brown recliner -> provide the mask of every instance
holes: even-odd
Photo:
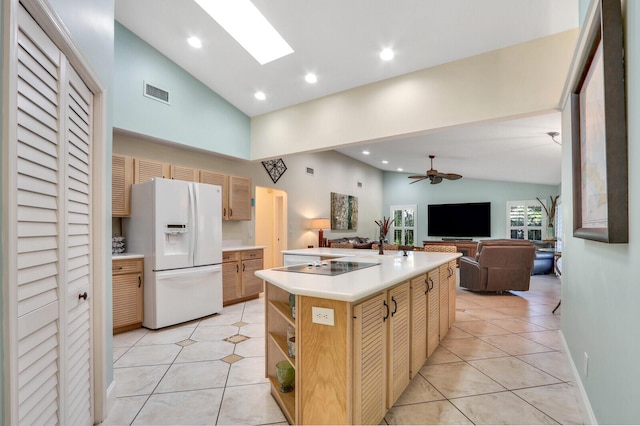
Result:
[[[459,262],[460,274],[460,286],[473,291],[480,291],[495,292],[511,290],[525,291],[529,290],[530,278],[535,256],[535,246],[526,240],[497,239],[499,240],[484,240],[479,242],[475,259],[470,257],[461,257]]]

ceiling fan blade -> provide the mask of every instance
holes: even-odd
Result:
[[[418,179],[412,182],[410,182],[410,184],[414,184],[415,183],[423,180],[427,178],[426,176],[418,176]]]
[[[458,174],[454,174],[450,173],[448,174],[442,174],[441,177],[451,180],[456,180],[462,178],[462,176]]]
[[[431,180],[431,184],[437,184],[443,181],[441,176],[434,176]]]
[[[414,176],[410,176],[407,178],[412,179],[424,179],[428,176],[422,175],[416,175]]]

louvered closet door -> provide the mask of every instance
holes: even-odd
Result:
[[[91,304],[92,294],[90,261],[91,193],[91,144],[93,107],[92,94],[74,70],[69,67],[66,85],[65,143],[67,150],[65,197],[66,203],[66,271],[67,275],[66,290],[66,361],[66,423],[75,425],[92,424],[91,392],[92,388]]]
[[[17,394],[16,406],[11,407],[20,424],[92,424],[91,394],[91,354],[90,350],[91,302],[78,298],[78,291],[90,293],[89,211],[89,142],[86,123],[84,135],[76,138],[74,117],[66,117],[72,107],[71,97],[85,98],[83,120],[90,124],[91,99],[84,87],[82,96],[72,94],[77,84],[78,77],[73,75],[71,83],[66,82],[66,61],[60,52],[25,10],[20,5],[18,18],[17,75],[17,174],[16,178],[17,192],[17,318],[10,318],[10,327],[17,327],[17,377],[11,380],[11,394]]]

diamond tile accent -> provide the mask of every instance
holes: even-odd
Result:
[[[179,342],[176,342],[177,345],[184,347],[197,343],[197,341],[190,339],[186,339]]]
[[[238,327],[242,327],[247,325],[250,324],[242,321],[237,322],[230,325],[232,325]]]
[[[250,338],[248,337],[240,334],[236,334],[225,339],[223,340],[225,341],[236,344],[244,341]]]
[[[232,364],[241,360],[245,358],[236,354],[232,354],[220,359],[222,360],[221,361],[227,362],[228,364]]]

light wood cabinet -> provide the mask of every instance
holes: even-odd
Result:
[[[449,287],[449,275],[450,277],[449,263],[439,266],[439,298],[440,302],[439,311],[439,340],[443,340],[449,329],[449,298],[450,294]]]
[[[143,319],[143,293],[144,289],[143,268],[143,259],[114,259],[112,262],[112,298],[113,320],[113,333],[115,334],[141,327]]]
[[[435,350],[439,344],[440,339],[439,316],[439,309],[440,305],[439,294],[440,286],[439,273],[439,269],[435,269],[427,273],[427,283],[429,287],[427,291],[427,357],[429,357]]]
[[[151,160],[135,158],[134,161],[134,184],[144,183],[154,178],[170,178],[171,170],[170,164]]]
[[[387,408],[391,408],[409,384],[410,379],[410,285],[408,281],[388,290],[387,295],[390,312],[388,319],[388,350],[387,369],[388,373],[387,400]]]
[[[410,322],[411,338],[412,342],[411,347],[411,365],[410,378],[415,377],[424,364],[427,358],[427,323],[428,319],[427,312],[427,296],[429,285],[426,273],[413,278],[410,282],[411,292],[411,313]]]
[[[271,393],[291,424],[379,424],[387,411],[403,392],[439,343],[440,335],[440,290],[449,292],[449,274],[443,282],[438,267],[366,299],[353,303],[299,295],[295,296],[296,318],[292,318],[289,303],[289,293],[273,284],[266,282],[266,373],[271,383]],[[275,373],[275,364],[285,358],[295,367],[295,391],[282,394]],[[313,323],[313,307],[331,308],[334,312],[334,326]],[[294,326],[296,335],[296,358],[288,357],[286,332],[289,326]],[[444,265],[446,269],[456,265],[453,261]],[[447,326],[450,309],[447,305]]]
[[[254,274],[257,271],[263,269],[263,249],[254,249],[250,250],[223,252],[223,262],[222,266],[223,280],[223,305],[225,306],[258,297],[263,290],[263,281]]]
[[[187,181],[194,182],[199,182],[199,170],[194,168],[172,164],[170,167],[170,173],[169,175],[171,179]]]
[[[130,204],[131,186],[133,182],[133,174],[134,170],[133,163],[133,158],[129,156],[114,154],[112,157],[112,217],[125,217],[130,216]]]
[[[247,177],[232,176],[212,171],[199,170],[199,182],[222,186],[222,216],[223,220],[251,220],[251,179]]]
[[[456,290],[457,284],[456,265],[457,265],[456,261],[450,261],[448,264],[448,278],[449,300],[449,329],[452,327],[455,321],[456,313]]]
[[[354,368],[353,373],[353,392],[354,402],[353,424],[377,424],[384,416],[386,412],[387,377],[386,372],[386,355],[387,337],[385,319],[387,314],[386,309],[386,294],[382,293],[362,303],[355,305],[353,309]]]

